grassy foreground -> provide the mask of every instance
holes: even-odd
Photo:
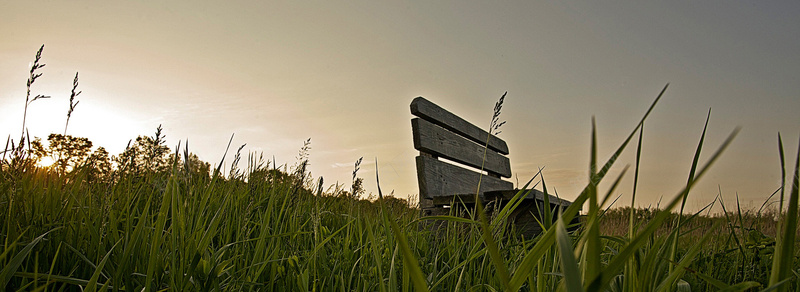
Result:
[[[701,216],[678,216],[671,212],[680,210],[692,188],[735,136],[735,130],[703,165],[699,160],[703,139],[699,141],[686,187],[660,209],[645,213],[631,209],[604,210],[621,177],[605,178],[618,156],[638,134],[640,151],[644,118],[606,163],[598,164],[594,133],[591,148],[590,182],[558,221],[542,220],[545,232],[536,238],[514,237],[504,221],[523,193],[490,217],[478,209],[477,215],[420,218],[418,210],[379,192],[379,200],[369,202],[323,190],[323,181],[311,183],[302,165],[291,171],[277,169],[251,156],[246,169],[228,175],[198,175],[177,159],[168,170],[132,174],[119,173],[103,179],[94,178],[89,168],[78,168],[65,173],[17,161],[3,161],[0,178],[0,289],[30,291],[214,291],[429,291],[798,291],[800,266],[796,244],[798,209],[798,159],[786,190],[779,190],[785,211],[771,216],[759,213],[756,217],[770,223],[746,225],[741,212],[712,224],[713,232],[694,233]],[[578,215],[579,207],[584,206],[583,226],[569,233],[564,223]],[[614,220],[629,221],[619,232],[607,229]],[[436,235],[428,230],[434,218],[445,223]],[[598,191],[597,186],[603,179],[615,181],[609,190]],[[547,191],[545,180],[530,181]],[[632,173],[638,178],[638,161]]]

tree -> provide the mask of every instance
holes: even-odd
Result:
[[[61,173],[71,172],[80,169],[85,169],[90,180],[103,180],[109,177],[112,171],[112,165],[107,150],[103,147],[98,147],[93,153],[91,150],[93,143],[87,138],[69,136],[71,135],[51,134],[48,137],[48,143],[47,147],[43,146],[41,139],[37,137],[32,140],[30,152],[32,158],[36,161],[41,161],[45,158],[51,158],[54,162],[51,167]]]
[[[54,166],[61,174],[73,170],[85,162],[89,157],[93,143],[87,138],[52,133],[48,137],[48,148],[45,149],[37,139],[37,145],[32,146],[32,150],[36,156],[40,159],[45,156],[51,157],[54,162]]]
[[[174,153],[170,154],[168,160],[171,162],[177,159],[176,163],[179,171],[184,173],[192,179],[206,179],[210,177],[210,164],[199,159],[199,158],[196,154],[187,152],[183,155],[177,155]]]
[[[112,164],[110,159],[109,154],[104,147],[98,147],[89,157],[87,161],[88,173],[88,181],[105,181],[111,178],[112,168]]]
[[[137,137],[132,145],[130,143],[122,153],[114,159],[118,166],[121,172],[139,174],[150,172],[161,172],[167,170],[169,166],[168,156],[170,152],[169,147],[165,146],[165,136],[161,134],[162,130],[161,125],[158,125],[154,137],[144,136]]]

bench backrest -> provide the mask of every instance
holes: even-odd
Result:
[[[420,190],[420,201],[442,196],[476,194],[480,174],[481,165],[486,173],[481,180],[480,193],[498,190],[509,190],[513,188],[513,183],[500,179],[512,177],[509,159],[505,156],[509,153],[506,142],[493,135],[489,138],[489,133],[431,102],[421,97],[416,97],[410,105],[412,114],[419,118],[412,118],[412,128],[414,147],[421,152],[416,158],[417,172]],[[441,161],[440,157],[446,159],[475,169],[470,169]]]

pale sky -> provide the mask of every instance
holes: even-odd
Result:
[[[32,93],[53,96],[30,105],[27,125],[32,135],[45,138],[49,132],[62,133],[74,74],[80,72],[80,102],[70,121],[69,134],[86,137],[116,155],[137,135],[150,135],[162,123],[170,147],[188,139],[190,150],[212,164],[219,163],[231,134],[235,133],[231,153],[239,146],[292,166],[305,139],[311,138],[311,172],[314,177],[324,176],[326,184],[349,183],[355,160],[364,157],[360,173],[368,192],[376,193],[374,159],[378,160],[382,191],[401,197],[418,195],[408,104],[420,95],[482,127],[488,127],[495,101],[508,90],[501,118],[507,122],[499,136],[509,143],[512,171],[522,184],[542,166],[549,186],[564,198],[572,200],[587,182],[591,118],[597,117],[600,156],[603,161],[616,149],[666,83],[672,84],[646,124],[637,206],[649,206],[675,196],[684,185],[708,109],[712,109],[703,162],[737,125],[743,128],[733,144],[691,195],[687,207],[695,210],[712,201],[720,189],[728,204],[739,198],[744,207],[759,207],[780,184],[777,133],[782,132],[789,161],[795,158],[800,129],[800,3],[790,1],[354,1],[3,1],[0,5],[0,135],[19,137],[28,69],[38,47],[44,44],[42,77],[33,85]],[[623,195],[617,205],[630,204],[632,172],[614,195]],[[634,161],[634,145],[624,153],[613,174]]]

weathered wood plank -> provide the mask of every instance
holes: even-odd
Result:
[[[488,191],[484,193],[485,197],[491,199],[495,198],[510,199],[516,195],[519,190],[514,190],[508,189],[506,190]],[[572,202],[567,200],[561,199],[552,195],[548,195],[549,197],[550,204],[554,206],[559,205],[564,207],[568,207]],[[528,199],[534,199],[534,197],[537,201],[544,202],[544,193],[536,189],[532,189],[525,198]]]
[[[460,205],[460,203],[464,203],[468,206],[474,206],[475,200],[474,199],[475,193],[471,194],[462,194],[451,196],[444,196],[434,197],[432,200],[433,204],[437,206],[446,205]],[[484,199],[484,198],[479,197],[480,202],[484,204],[487,202]]]
[[[450,112],[429,101],[422,97],[417,97],[412,102],[410,106],[412,114],[429,121],[442,127],[457,133],[481,145],[486,144],[488,133],[484,130],[472,124]],[[506,142],[493,135],[489,139],[488,147],[502,154],[508,154],[509,152]]]
[[[524,212],[533,212],[535,216],[539,216],[539,209],[543,208],[544,198],[544,193],[533,188],[523,199],[524,205],[522,210],[528,210]],[[500,190],[483,192],[479,199],[485,204],[492,201],[499,200],[506,202],[515,196],[520,190],[509,190]],[[457,202],[463,202],[467,204],[474,204],[474,193],[454,194],[456,195],[435,197],[431,201],[436,205],[449,204],[454,201]],[[570,206],[572,202],[549,195],[550,198],[551,210],[558,206],[565,208]],[[536,202],[540,206],[530,208],[531,210],[527,207],[530,202]],[[525,192],[529,190],[521,190]]]
[[[412,128],[414,145],[416,149],[422,152],[426,152],[438,157],[443,157],[456,162],[480,169],[483,163],[483,169],[488,172],[507,178],[511,178],[511,172],[510,163],[508,158],[490,149],[488,149],[452,132],[420,118],[414,118],[412,121]],[[484,164],[484,152],[486,160]]]
[[[465,194],[476,193],[479,179],[479,173],[440,161],[434,158],[422,156],[416,156],[416,162],[420,191],[420,199],[434,198],[440,196],[451,196],[455,194]],[[499,190],[507,190],[513,187],[513,183],[496,178],[484,175],[481,181],[481,193],[488,191]]]

